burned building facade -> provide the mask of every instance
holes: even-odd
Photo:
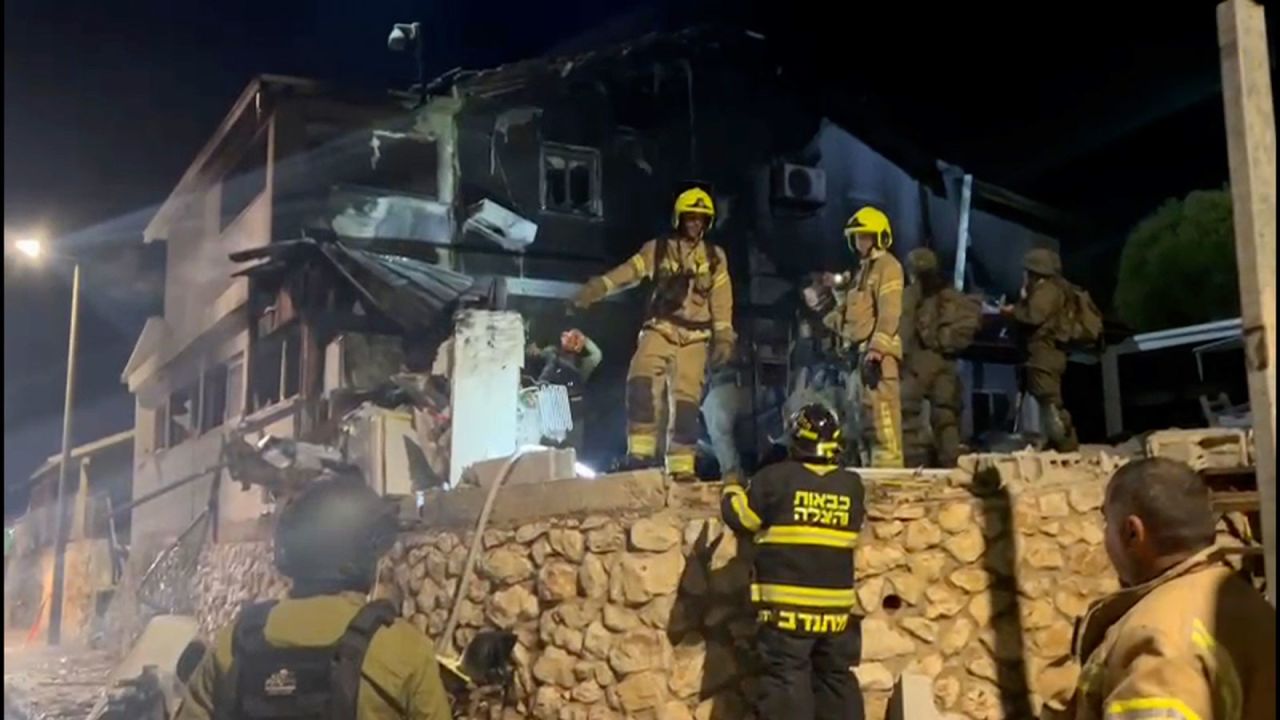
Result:
[[[752,396],[753,432],[740,449],[753,456],[779,431],[793,329],[793,281],[807,272],[853,266],[840,231],[850,212],[867,203],[883,208],[894,221],[897,253],[927,244],[992,295],[1017,292],[1023,250],[1055,242],[1015,222],[970,206],[938,168],[897,164],[844,130],[850,103],[804,93],[777,72],[760,37],[689,32],[648,37],[601,51],[442,76],[418,94],[350,95],[302,80],[266,76],[252,83],[151,223],[146,239],[168,243],[165,314],[147,322],[124,376],[138,400],[134,498],[159,493],[144,517],[135,517],[135,536],[172,536],[210,507],[223,535],[255,534],[272,499],[260,489],[220,481],[228,432],[333,440],[343,416],[404,370],[416,376],[414,411],[380,413],[365,434],[387,476],[411,476],[396,491],[457,480],[458,468],[444,469],[426,445],[449,446],[449,384],[421,380],[438,371],[455,312],[467,306],[519,310],[527,341],[543,345],[576,326],[599,344],[604,360],[587,390],[584,459],[596,467],[623,453],[623,380],[641,317],[640,292],[627,293],[593,310],[571,316],[566,301],[585,279],[624,260],[646,240],[670,230],[672,197],[693,183],[713,192],[719,212],[712,240],[727,251],[736,294],[736,323],[750,362],[742,374]],[[464,434],[497,431],[479,425]]]

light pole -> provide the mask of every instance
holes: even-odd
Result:
[[[72,418],[75,381],[75,362],[78,339],[78,313],[80,290],[80,264],[73,261],[72,290],[70,316],[60,459],[56,500],[54,564],[52,582],[49,623],[47,634],[48,645],[59,645],[61,641],[62,609],[64,595],[66,538],[66,489],[71,450]],[[29,259],[37,261],[44,256],[44,243],[38,239],[28,238],[16,241],[15,249]]]

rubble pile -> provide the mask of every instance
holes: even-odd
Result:
[[[81,720],[87,716],[102,695],[117,656],[111,653],[81,649],[64,652],[54,649],[38,647],[22,650],[6,650],[4,660],[5,720]]]

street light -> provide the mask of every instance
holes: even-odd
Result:
[[[38,260],[42,257],[44,250],[42,241],[35,238],[24,238],[15,242],[15,249],[23,255],[32,260]]]
[[[75,372],[75,359],[78,340],[78,313],[80,290],[80,264],[73,261],[73,273],[62,433],[57,493],[55,525],[55,551],[48,633],[48,644],[60,645],[65,575],[66,530],[65,526],[67,477],[71,451],[72,411],[74,398]],[[45,243],[38,238],[28,237],[17,240],[13,247],[28,260],[37,261],[45,256]]]

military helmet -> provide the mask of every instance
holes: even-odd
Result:
[[[847,241],[852,252],[857,253],[854,241],[855,236],[859,234],[870,234],[875,236],[875,248],[882,250],[888,249],[893,243],[891,224],[888,217],[883,211],[871,206],[867,206],[860,209],[851,216],[845,225],[844,232]]]
[[[924,247],[911,250],[907,256],[907,266],[909,271],[917,276],[938,271],[939,267],[938,259],[936,253],[932,250]]]
[[[1024,257],[1024,268],[1030,272],[1045,276],[1058,276],[1061,272],[1061,261],[1059,255],[1050,249],[1042,248],[1035,248],[1028,251]]]
[[[281,573],[299,583],[330,587],[373,586],[378,561],[394,544],[397,526],[393,510],[356,474],[327,474],[315,481],[283,509],[275,528],[274,545],[275,564]]]
[[[680,217],[686,214],[706,215],[708,231],[714,223],[716,213],[713,199],[705,190],[695,187],[680,193],[675,202],[673,210],[672,227],[679,227]]]
[[[841,435],[840,423],[835,413],[821,403],[812,403],[804,406],[793,415],[789,423],[790,427],[789,450],[793,458],[803,460],[814,460],[824,462],[834,462],[840,453]]]

